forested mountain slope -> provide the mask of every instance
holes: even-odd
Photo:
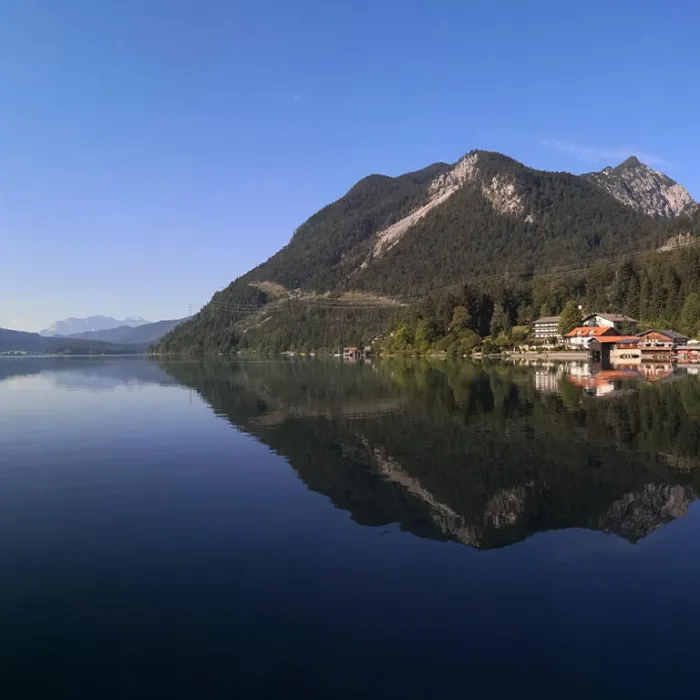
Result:
[[[641,204],[631,200],[623,202],[593,177],[533,170],[501,154],[474,150],[454,165],[436,164],[423,170],[395,178],[373,175],[359,182],[343,198],[321,210],[296,230],[289,244],[264,263],[216,293],[207,307],[164,339],[159,351],[228,351],[244,346],[280,349],[289,338],[289,317],[302,327],[330,325],[340,326],[342,335],[318,335],[319,342],[352,340],[347,323],[335,322],[340,304],[359,312],[379,295],[403,301],[430,294],[450,285],[497,276],[507,279],[526,279],[560,265],[578,265],[659,248],[672,237],[687,233],[690,226],[687,216],[648,215]],[[373,307],[374,321],[365,327],[379,328],[381,314]],[[283,304],[285,312],[264,316],[257,309],[279,310]],[[329,293],[336,304],[329,315]]]

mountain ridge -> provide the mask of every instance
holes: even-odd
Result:
[[[122,345],[92,340],[59,336],[43,336],[37,333],[33,333],[0,328],[0,353],[55,354],[133,354],[147,350],[147,344],[137,345]]]
[[[140,317],[128,317],[122,320],[111,317],[101,315],[89,316],[91,317],[81,318],[71,317],[66,319],[54,322],[48,327],[40,332],[40,335],[47,336],[67,336],[81,333],[106,330],[122,326],[136,327],[150,323],[149,321]]]
[[[124,325],[108,329],[72,334],[65,337],[77,339],[93,340],[125,345],[142,344],[150,344],[158,341],[180,324],[186,321],[190,317],[181,319],[166,320],[134,326]]]
[[[318,295],[364,294],[397,298],[423,296],[438,288],[464,283],[472,278],[500,275],[526,279],[560,265],[590,264],[609,257],[657,249],[688,229],[686,215],[655,216],[642,211],[647,204],[631,197],[624,200],[610,191],[618,176],[575,175],[567,173],[536,170],[500,153],[474,150],[451,165],[438,162],[423,169],[395,177],[372,175],[362,179],[338,200],[321,209],[295,230],[287,246],[213,295],[211,302],[195,317],[168,335],[158,347],[161,352],[202,351],[226,352],[247,343],[244,316],[273,302],[279,306],[279,294],[273,296],[265,289],[282,288],[288,296],[316,302]],[[622,171],[637,172],[642,166],[646,188],[654,170],[630,160]],[[263,316],[256,319],[255,328],[267,323],[265,332],[275,333],[275,324]],[[674,210],[669,201],[664,212]],[[625,184],[629,191],[637,181]]]

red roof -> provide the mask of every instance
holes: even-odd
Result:
[[[597,337],[598,342],[603,344],[626,343],[638,343],[640,339],[635,336],[606,336]]]
[[[566,334],[566,338],[581,337],[598,337],[609,333],[614,330],[610,327],[595,327],[591,326],[589,327],[583,326],[585,327],[578,327]]]

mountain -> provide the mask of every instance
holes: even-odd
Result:
[[[507,280],[528,279],[561,265],[586,266],[602,259],[658,248],[674,237],[688,232],[688,217],[661,218],[649,215],[629,199],[621,201],[594,177],[535,170],[499,153],[472,151],[453,165],[441,163],[398,177],[372,175],[360,181],[342,197],[315,214],[295,231],[289,243],[276,254],[217,293],[199,314],[164,338],[156,350],[163,352],[226,352],[247,347],[274,349],[326,347],[367,336],[381,328],[400,304],[464,281],[500,278]],[[625,172],[638,170],[631,162],[617,167],[615,178],[628,178]]]
[[[146,343],[140,346],[134,345],[120,345],[90,340],[59,337],[44,337],[39,334],[23,332],[0,328],[0,353],[59,354],[132,354],[146,350]]]
[[[16,351],[39,352],[43,346],[45,339],[35,333],[16,331],[0,328],[0,352],[12,352]]]
[[[166,320],[153,323],[146,323],[136,326],[124,325],[108,329],[72,334],[68,337],[100,341],[119,344],[150,344],[155,343],[187,319],[180,319],[176,320]]]
[[[601,171],[587,174],[583,176],[625,205],[649,216],[670,218],[693,213],[698,207],[698,203],[694,201],[685,188],[661,172],[655,171],[633,156],[616,167],[607,167]]]
[[[129,317],[123,320],[120,320],[110,317],[98,315],[85,318],[70,318],[60,321],[56,321],[47,328],[39,333],[44,336],[54,336],[58,335],[65,336],[95,331],[100,331],[107,330],[122,326],[137,327],[151,322],[139,317],[135,318]]]

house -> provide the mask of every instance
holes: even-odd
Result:
[[[559,316],[549,316],[537,319],[533,324],[533,335],[536,342],[546,342],[555,337],[560,342],[562,338],[558,331]]]
[[[583,318],[582,326],[597,327],[610,327],[620,333],[624,331],[630,333],[637,333],[637,321],[629,316],[619,314],[595,313]]]
[[[641,354],[639,350],[639,339],[635,336],[602,335],[591,339],[588,344],[589,353],[592,361],[601,363],[604,368],[612,362],[618,361],[639,362],[641,358]]]
[[[677,348],[686,346],[688,342],[688,337],[671,330],[663,329],[650,329],[642,333],[638,334],[640,351],[645,359],[662,359],[676,353]]]
[[[594,338],[610,335],[617,335],[616,331],[612,328],[607,326],[600,327],[590,326],[583,326],[574,329],[565,335],[565,342],[567,346],[573,349],[587,349],[589,342]]]

